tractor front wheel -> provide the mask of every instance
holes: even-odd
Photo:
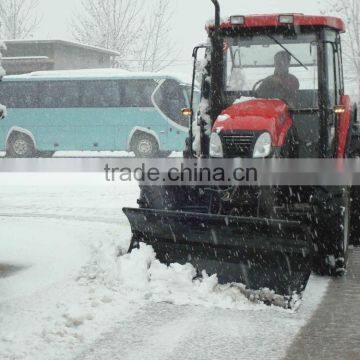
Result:
[[[350,244],[356,246],[360,246],[360,187],[358,186],[353,186],[351,190],[351,227]]]
[[[315,242],[314,267],[316,272],[322,275],[341,276],[345,274],[348,260],[350,233],[350,194],[348,188],[342,188],[340,192],[330,192],[327,200],[322,205],[315,225],[317,238]]]

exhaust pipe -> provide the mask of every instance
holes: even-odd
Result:
[[[218,0],[211,0],[215,7],[215,27],[218,29],[220,26],[220,6]]]
[[[215,121],[222,109],[222,99],[221,94],[223,63],[223,45],[220,36],[220,5],[218,0],[211,0],[215,7],[215,22],[214,30],[212,30],[210,36],[212,45],[210,71],[211,75],[210,94],[209,98],[210,102],[210,108],[207,112],[211,120],[211,129]],[[206,125],[204,121],[201,121],[200,149],[201,148],[200,158],[209,158],[210,154],[210,137],[206,134],[205,127]]]
[[[218,0],[211,0],[215,7],[215,28],[211,36],[212,45],[211,68],[211,79],[210,104],[211,108],[209,113],[211,120],[211,129],[218,116],[221,112],[223,110],[222,97],[223,71],[224,71],[223,60],[223,39],[220,33],[221,32],[220,28],[221,24],[220,15],[220,5]],[[208,151],[210,149],[205,149]]]

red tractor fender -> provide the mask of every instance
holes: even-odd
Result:
[[[349,96],[343,94],[340,101],[340,105],[344,107],[345,111],[341,114],[339,116],[338,140],[337,142],[338,146],[336,152],[336,158],[344,158],[346,155],[346,151],[348,143],[349,136],[349,132],[351,128],[351,121],[352,109],[351,100]]]

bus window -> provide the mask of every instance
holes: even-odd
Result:
[[[71,108],[80,106],[79,100],[80,94],[79,87],[79,83],[76,81],[47,81],[45,82],[41,82],[39,86],[39,106],[43,108]]]
[[[194,112],[195,113],[197,113],[200,103],[201,94],[199,90],[196,87],[194,90],[193,98],[193,102],[191,105]],[[186,85],[185,88],[188,97],[188,101],[190,105],[191,93],[191,86]]]
[[[81,82],[82,96],[82,107],[99,107],[97,108],[105,107],[119,107],[119,103],[120,95],[119,89],[118,82],[113,80],[103,80],[91,81],[87,80]]]
[[[35,108],[39,107],[38,96],[38,82],[21,82],[15,81],[13,82],[2,82],[0,85],[0,98],[3,104],[9,108]]]
[[[153,107],[152,99],[152,95],[156,88],[156,82],[153,80],[125,80],[120,82],[121,96],[121,107]]]
[[[188,117],[181,115],[181,109],[188,107],[187,101],[184,94],[183,87],[178,84],[175,80],[165,80],[164,82],[158,90],[155,95],[155,102],[163,114],[173,121],[182,126],[187,127],[188,125]]]

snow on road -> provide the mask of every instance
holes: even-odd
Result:
[[[39,175],[16,180],[13,175],[10,180],[3,175],[0,181],[0,265],[14,265],[20,270],[0,278],[0,359],[7,359],[179,359],[238,359],[281,358],[294,337],[316,309],[326,291],[328,280],[312,276],[302,307],[296,312],[249,303],[236,289],[217,285],[216,277],[209,277],[202,281],[192,282],[193,269],[190,265],[166,267],[157,262],[151,248],[145,246],[129,255],[117,256],[125,253],[130,239],[129,224],[120,209],[124,206],[135,206],[138,193],[137,184],[105,184],[104,180],[92,182],[51,181],[57,185],[49,186],[49,179],[40,181]]]

